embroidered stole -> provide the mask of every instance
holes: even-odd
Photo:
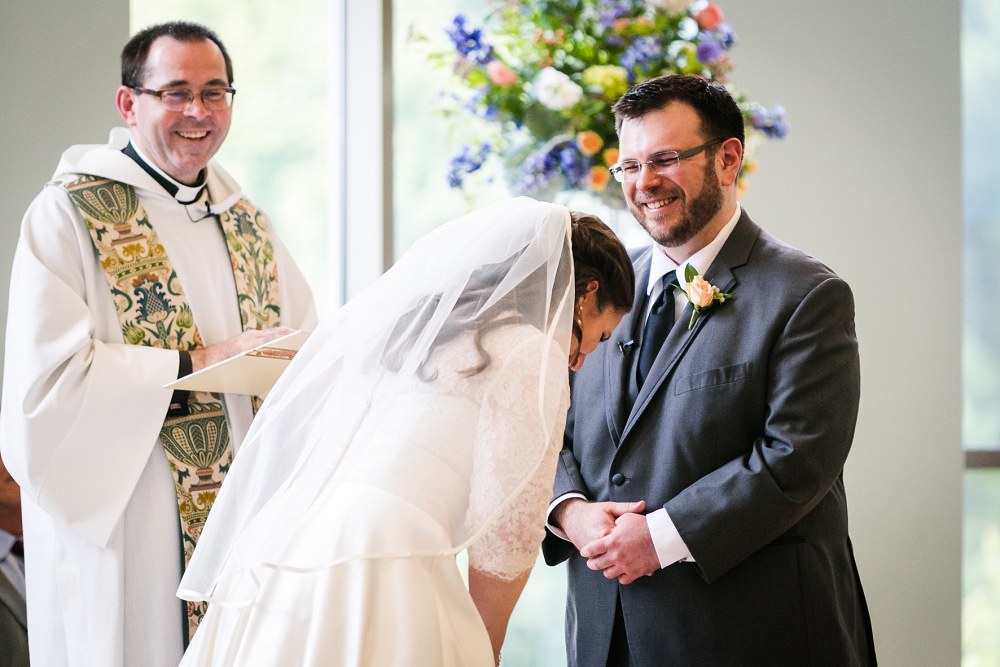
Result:
[[[89,230],[116,306],[124,338],[127,343],[175,350],[195,350],[204,346],[190,308],[173,267],[131,185],[90,175],[72,174],[61,177],[52,183],[66,190]],[[220,395],[200,392],[190,394],[186,414],[168,414],[159,435],[175,478],[185,569],[234,455]],[[226,240],[233,269],[243,331],[279,326],[277,269],[268,232],[260,212],[243,197],[233,207],[217,215]],[[207,610],[207,603],[186,602],[186,646]],[[253,397],[254,413],[260,405],[260,398]]]

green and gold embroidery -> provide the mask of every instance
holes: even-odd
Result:
[[[52,183],[65,189],[86,222],[117,309],[124,339],[128,344],[189,351],[204,346],[178,278],[132,186],[92,175],[66,175]],[[234,454],[220,396],[207,393],[194,393],[189,400],[187,415],[166,418],[159,435],[175,478],[185,566],[190,559]],[[277,275],[272,245],[262,215],[249,201],[242,199],[218,216],[231,258],[243,330],[277,327],[280,322]],[[188,602],[186,623],[190,640],[208,607],[206,603]],[[255,412],[261,401],[253,397]]]

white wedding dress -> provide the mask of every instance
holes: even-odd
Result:
[[[484,371],[469,377],[461,372],[482,360],[469,331],[434,349],[425,367],[430,379],[411,377],[403,382],[376,382],[369,407],[351,438],[369,444],[347,449],[344,457],[277,491],[238,537],[210,598],[214,600],[182,662],[182,667],[208,666],[397,667],[491,667],[494,661],[489,637],[455,563],[455,547],[468,535],[479,535],[468,548],[470,567],[509,580],[531,569],[541,540],[569,401],[565,349],[548,344],[539,329],[523,323],[499,327],[483,334],[481,342],[491,361]],[[563,385],[544,452],[539,452],[539,363]]]
[[[570,214],[562,207],[518,197],[443,225],[420,240],[387,272],[315,330],[269,394],[232,464],[177,591],[182,600],[210,602],[181,664],[185,667],[491,667],[493,654],[487,631],[457,569],[455,555],[467,548],[472,568],[509,581],[531,569],[539,546],[568,407],[568,349],[571,340],[574,284]]]

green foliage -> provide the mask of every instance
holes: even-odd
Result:
[[[628,87],[664,74],[693,74],[729,86],[742,109],[748,134],[755,139],[784,136],[787,131],[782,108],[769,112],[731,87],[728,81],[732,66],[728,51],[736,42],[731,26],[721,21],[721,11],[714,5],[634,0],[497,0],[481,24],[458,14],[447,29],[453,48],[429,54],[429,61],[454,73],[447,92],[466,113],[449,108],[445,111],[452,123],[452,140],[466,145],[459,155],[485,149],[499,153],[508,167],[507,176],[513,190],[537,196],[551,196],[553,188],[591,189],[618,206],[622,205],[620,188],[609,188],[605,170],[617,156],[617,138],[612,106]],[[454,187],[465,185],[465,176],[479,170],[483,162],[455,159],[449,179]],[[579,135],[593,132],[588,145],[598,145],[605,150],[586,148]],[[740,174],[741,179],[756,167],[749,160]]]

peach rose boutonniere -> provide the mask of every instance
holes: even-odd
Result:
[[[692,329],[702,312],[717,303],[721,304],[732,298],[733,294],[725,293],[701,277],[692,265],[688,264],[685,268],[685,278],[687,285],[685,295],[693,307],[693,312],[687,329]]]

